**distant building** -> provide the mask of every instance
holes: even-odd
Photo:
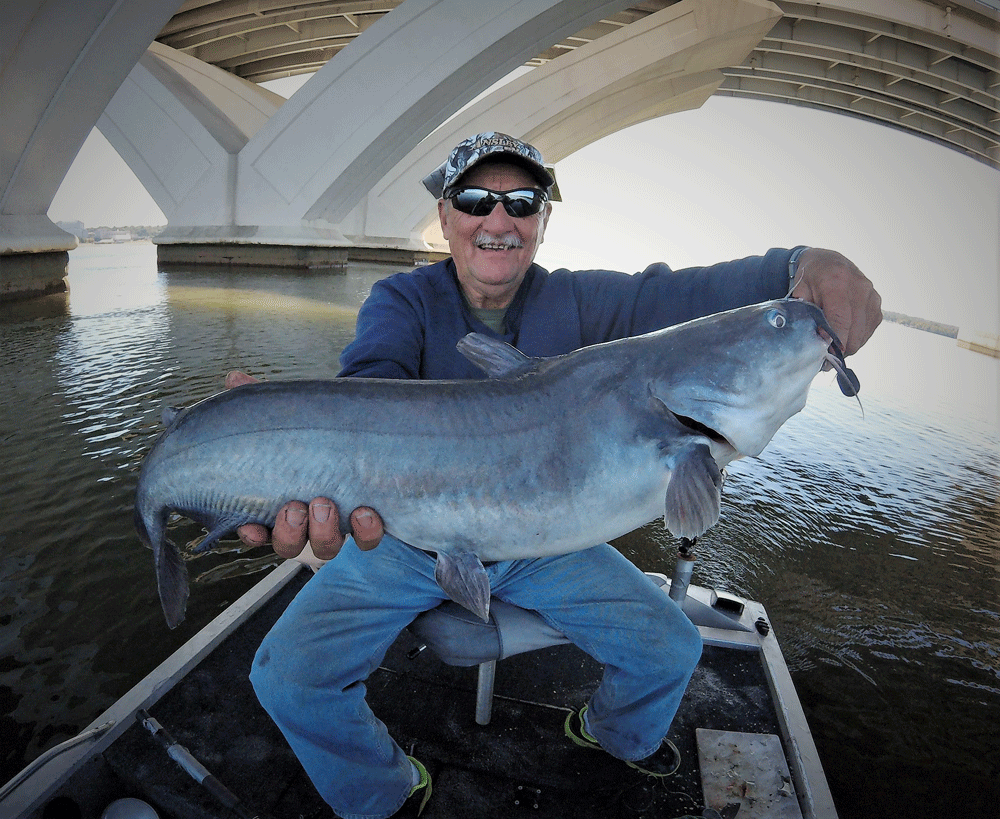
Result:
[[[82,221],[64,222],[61,221],[56,223],[58,227],[74,235],[81,240],[89,240],[89,234]]]
[[[91,231],[95,241],[98,243],[117,243],[132,241],[131,231],[118,228],[99,227]]]

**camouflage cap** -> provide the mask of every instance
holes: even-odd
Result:
[[[425,187],[435,198],[440,199],[453,192],[460,178],[475,165],[488,158],[503,159],[519,165],[529,171],[546,193],[551,195],[554,177],[544,164],[541,154],[534,146],[503,133],[495,132],[485,132],[464,140],[455,147],[446,161],[433,172],[422,180]]]

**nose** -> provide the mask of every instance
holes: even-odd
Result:
[[[506,211],[501,202],[497,202],[489,214],[485,217],[483,223],[489,229],[492,227],[501,227],[509,229],[513,226],[513,217],[509,216]]]

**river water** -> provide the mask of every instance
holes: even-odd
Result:
[[[784,426],[760,458],[730,465],[721,523],[700,540],[695,580],[759,600],[768,610],[810,721],[842,819],[882,817],[994,816],[1000,797],[1000,416],[997,403],[1000,361],[963,350],[951,339],[887,323],[851,362],[861,379],[863,406],[843,397],[827,374],[816,378],[807,408]],[[190,560],[192,594],[186,622],[172,633],[165,627],[157,599],[151,556],[135,538],[131,509],[138,465],[158,430],[161,409],[217,392],[228,369],[238,368],[269,378],[331,377],[337,370],[337,354],[353,335],[356,309],[385,268],[353,266],[345,274],[262,271],[158,271],[152,244],[82,246],[70,254],[70,294],[0,308],[0,440],[3,454],[0,490],[0,783],[48,747],[75,734],[278,561],[264,549],[245,551],[234,545]],[[670,572],[674,546],[655,522],[616,544],[644,569]],[[190,542],[201,530],[185,521],[172,532],[177,543]]]

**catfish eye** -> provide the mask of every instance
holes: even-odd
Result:
[[[786,317],[783,312],[777,309],[770,309],[765,315],[768,322],[774,327],[778,329],[783,328],[786,323]]]

